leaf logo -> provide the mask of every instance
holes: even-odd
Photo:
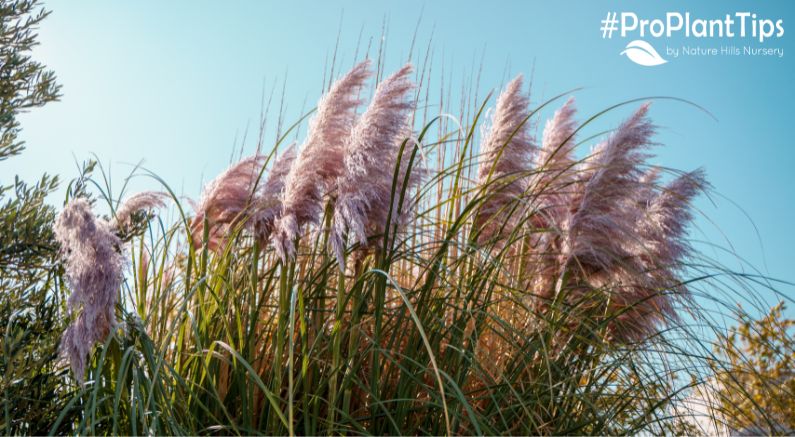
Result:
[[[637,64],[644,66],[657,66],[668,62],[667,60],[663,59],[653,47],[648,43],[642,40],[635,40],[630,42],[620,54],[625,54],[629,59]]]

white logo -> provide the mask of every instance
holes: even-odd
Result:
[[[667,60],[663,59],[655,49],[648,43],[642,40],[635,40],[630,42],[620,54],[625,55],[632,61],[643,66],[657,66],[668,62]]]
[[[611,39],[615,36],[630,41],[620,53],[636,64],[646,67],[659,66],[677,58],[703,56],[716,57],[739,56],[784,58],[784,47],[774,45],[782,43],[785,32],[783,19],[767,16],[750,11],[741,11],[709,16],[696,15],[686,11],[679,12],[675,11],[655,16],[640,16],[634,12],[624,12],[608,11],[601,20],[599,29],[602,39]],[[655,46],[664,50],[658,52]]]

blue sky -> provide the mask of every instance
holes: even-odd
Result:
[[[227,167],[236,137],[238,145],[248,127],[247,152],[254,148],[263,82],[268,93],[275,83],[277,101],[286,76],[285,120],[296,120],[303,106],[311,107],[319,96],[326,57],[333,51],[342,18],[339,55],[343,68],[350,67],[360,30],[364,47],[371,36],[376,46],[385,19],[388,31],[385,41],[387,70],[397,68],[405,59],[419,18],[417,42],[423,53],[433,31],[433,72],[446,71],[458,88],[484,56],[480,95],[500,85],[507,65],[510,74],[533,75],[536,100],[581,87],[576,94],[582,118],[617,102],[647,96],[676,96],[699,104],[716,118],[683,103],[656,101],[650,114],[661,127],[655,164],[687,170],[704,166],[719,197],[699,200],[699,206],[712,220],[699,219],[694,237],[726,247],[729,240],[735,251],[765,274],[792,281],[795,213],[795,150],[792,146],[795,47],[789,34],[758,44],[752,39],[647,39],[664,55],[665,47],[743,45],[783,48],[785,57],[696,57],[673,59],[658,67],[641,67],[619,54],[630,38],[603,39],[598,26],[608,11],[632,11],[643,17],[664,17],[667,11],[688,12],[695,17],[718,18],[730,12],[749,11],[793,26],[795,2],[671,2],[521,1],[511,2],[431,1],[223,2],[109,2],[49,0],[45,5],[54,12],[42,26],[36,57],[55,70],[63,86],[63,100],[23,117],[28,150],[19,158],[0,164],[2,171],[33,179],[44,171],[68,178],[75,176],[74,159],[84,160],[94,153],[120,177],[139,161],[189,196],[197,194],[201,183]],[[628,107],[596,123],[600,129],[609,129],[632,109]],[[711,252],[732,268],[749,270],[729,255]],[[271,128],[278,111],[272,107]],[[152,184],[140,179],[140,187]]]

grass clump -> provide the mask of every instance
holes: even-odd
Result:
[[[576,158],[577,139],[599,114],[577,125],[573,100],[566,103],[546,125],[539,144],[532,132],[540,110],[556,99],[533,108],[519,78],[507,85],[486,117],[490,96],[468,109],[469,121],[452,130],[445,114],[421,122],[416,106],[422,89],[411,84],[411,65],[380,81],[366,110],[357,112],[370,70],[364,61],[332,85],[317,105],[303,146],[285,148],[283,133],[270,152],[245,158],[209,183],[191,215],[165,183],[162,193],[143,193],[120,205],[108,189],[98,191],[115,215],[107,220],[85,212],[80,219],[91,223],[130,260],[130,273],[123,279],[111,256],[100,257],[84,234],[77,250],[62,255],[72,292],[80,297],[118,292],[118,301],[86,299],[73,327],[104,302],[121,323],[67,351],[80,384],[52,431],[68,426],[75,433],[230,434],[600,434],[693,432],[692,421],[679,408],[695,388],[710,382],[717,362],[703,330],[714,328],[694,299],[696,293],[717,285],[687,239],[693,199],[708,188],[703,172],[678,173],[648,166],[654,131],[644,105],[581,159]],[[106,274],[98,285],[71,268],[75,258],[96,260],[91,266]],[[178,216],[170,222],[151,213],[170,196]],[[62,247],[79,234],[63,231]],[[90,205],[86,200],[74,200],[69,205]],[[87,358],[86,375],[78,364]]]

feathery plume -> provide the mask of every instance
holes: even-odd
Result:
[[[523,76],[519,75],[508,84],[498,98],[495,111],[492,117],[491,124],[482,141],[480,161],[478,172],[478,182],[487,197],[480,206],[475,225],[482,229],[479,239],[483,242],[495,237],[502,224],[497,222],[510,221],[510,217],[505,217],[506,220],[494,220],[495,215],[507,213],[504,208],[523,193],[526,187],[526,179],[522,176],[529,168],[529,163],[537,148],[530,132],[529,111],[529,97],[522,92]]]
[[[116,211],[114,219],[111,222],[111,227],[121,231],[128,230],[133,224],[134,215],[142,211],[149,212],[153,210],[165,207],[165,202],[168,197],[167,193],[156,191],[145,191],[134,195],[121,204]]]
[[[573,150],[575,145],[574,134],[577,127],[574,117],[576,113],[575,101],[572,97],[558,110],[554,114],[552,119],[548,120],[543,131],[542,146],[534,160],[536,168],[548,168],[558,170],[562,170],[571,166],[574,162],[573,155]]]
[[[572,199],[574,211],[564,224],[565,238],[561,255],[567,262],[575,259],[578,264],[603,268],[608,267],[617,260],[626,258],[626,239],[631,233],[637,219],[637,208],[625,208],[627,199],[636,199],[639,188],[640,166],[649,155],[643,151],[649,146],[654,127],[647,118],[648,104],[643,104],[630,119],[623,123],[607,141],[595,149],[594,154],[586,162],[584,173],[589,176]]]
[[[543,133],[542,145],[534,160],[534,166],[536,171],[531,178],[530,184],[537,204],[537,213],[534,217],[533,223],[537,226],[553,230],[559,230],[568,213],[570,199],[577,177],[573,152],[575,144],[574,135],[576,128],[574,98],[570,98],[554,115],[546,124]]]
[[[658,191],[657,188],[661,170],[659,167],[653,166],[646,171],[640,176],[638,181],[640,186],[635,207],[643,210],[647,209]]]
[[[87,358],[94,344],[104,340],[116,324],[114,311],[122,278],[123,262],[121,252],[122,243],[112,231],[109,223],[104,220],[96,218],[88,201],[82,198],[72,200],[64,209],[57,219],[53,228],[56,239],[61,246],[60,257],[65,269],[67,282],[72,292],[68,300],[68,309],[73,312],[77,307],[82,307],[82,311],[63,334],[60,346],[60,354],[69,360],[75,377],[82,383]]]
[[[252,215],[251,221],[255,236],[259,241],[260,245],[264,247],[268,242],[270,235],[273,230],[274,223],[281,213],[282,206],[281,199],[284,189],[286,177],[296,157],[295,145],[294,144],[289,147],[277,158],[269,172],[268,177],[257,194],[257,198]]]
[[[413,70],[411,65],[407,64],[378,85],[371,103],[353,128],[350,136],[344,147],[344,173],[336,180],[337,196],[334,212],[334,226],[331,237],[331,245],[339,262],[340,268],[344,268],[343,256],[346,236],[349,232],[361,245],[367,245],[368,236],[383,231],[389,214],[394,172],[402,142],[410,135],[411,129],[409,124],[414,106],[409,94],[415,87],[409,77]],[[401,162],[401,176],[408,167],[405,149]],[[395,196],[399,198],[404,180],[399,176],[399,185],[395,190]],[[419,177],[410,177],[408,191],[420,181]],[[393,219],[398,220],[397,216],[399,199],[394,199]]]
[[[691,201],[707,186],[705,174],[702,168],[680,176],[667,185],[655,196],[649,200],[647,208],[637,224],[637,231],[641,235],[644,248],[652,250],[654,263],[661,266],[674,267],[689,253],[689,247],[684,241],[687,225],[693,218],[690,209]]]
[[[609,328],[613,337],[621,341],[634,341],[642,339],[667,318],[677,318],[673,305],[674,299],[688,297],[687,287],[677,278],[684,259],[690,254],[690,246],[686,240],[686,226],[692,219],[690,204],[697,194],[706,187],[703,171],[698,170],[679,177],[658,192],[647,195],[647,205],[643,207],[633,235],[635,244],[629,248],[632,259],[624,262],[635,264],[630,275],[613,272],[611,284],[619,284],[618,291],[612,295],[612,308],[624,311]],[[641,180],[657,179],[656,172],[653,168]]]
[[[660,170],[654,167],[643,173],[641,167],[649,156],[645,149],[650,145],[654,127],[646,116],[649,105],[643,105],[633,116],[619,127],[606,141],[597,146],[579,170],[585,178],[574,180],[574,191],[565,203],[567,207],[560,210],[564,215],[550,214],[552,226],[561,217],[562,236],[559,243],[555,237],[545,235],[538,239],[541,244],[535,249],[541,256],[560,247],[557,262],[546,257],[534,271],[540,279],[534,281],[533,290],[538,296],[549,298],[555,290],[551,285],[566,272],[569,277],[567,284],[573,300],[592,290],[604,290],[611,295],[607,301],[611,314],[619,314],[608,327],[612,338],[618,341],[639,340],[651,332],[668,316],[674,316],[673,299],[686,296],[686,290],[677,279],[677,272],[690,249],[685,239],[686,224],[692,219],[689,208],[690,202],[705,185],[703,173],[699,171],[684,175],[671,183],[661,193],[656,187]]]
[[[523,261],[529,274],[531,288],[536,295],[549,297],[558,275],[558,259],[563,237],[562,228],[570,213],[572,192],[577,179],[573,150],[575,145],[574,136],[576,129],[574,98],[570,98],[553,116],[545,125],[542,138],[542,145],[533,158],[534,171],[529,180],[528,198],[533,201],[529,223],[534,228],[529,243],[532,250],[528,259]]]
[[[284,260],[294,255],[293,241],[304,224],[318,224],[322,211],[322,198],[343,170],[343,146],[347,140],[356,116],[356,109],[360,103],[359,92],[370,75],[369,59],[357,65],[334,84],[325,96],[319,101],[316,114],[310,123],[307,139],[294,161],[286,177],[283,197],[282,216],[275,221],[272,239],[277,253]]]
[[[217,250],[222,244],[229,231],[237,224],[244,220],[253,204],[256,185],[267,156],[255,154],[246,158],[235,164],[218,176],[205,187],[200,201],[196,208],[196,214],[191,223],[191,232],[194,248],[200,247],[203,236],[203,222],[207,219],[209,227],[208,247],[212,250]]]

